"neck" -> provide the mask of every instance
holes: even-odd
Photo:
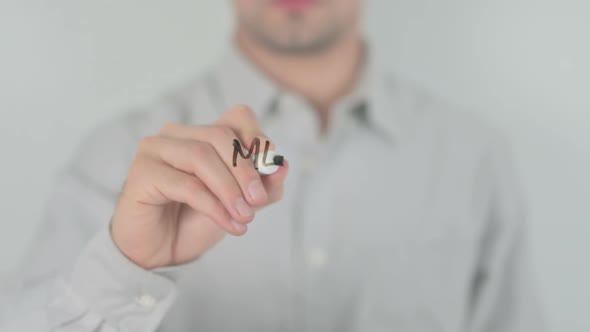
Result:
[[[322,130],[327,127],[331,110],[339,99],[351,92],[358,78],[364,51],[362,39],[358,32],[344,37],[336,43],[318,53],[308,54],[283,54],[274,52],[262,46],[238,29],[236,36],[236,43],[241,50],[257,66],[285,89],[301,95],[307,99],[319,113]]]

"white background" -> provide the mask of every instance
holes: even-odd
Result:
[[[590,332],[590,175],[590,3],[586,0],[370,0],[366,17],[368,31],[374,43],[390,60],[391,68],[422,83],[436,92],[483,115],[512,138],[529,198],[536,274],[551,326],[555,331]],[[139,104],[146,103],[158,94],[192,77],[214,61],[227,42],[231,29],[232,16],[227,1],[148,1],[0,0],[0,152],[1,156],[0,191],[2,217],[0,221],[0,272],[14,269],[42,215],[42,209],[57,170],[66,160],[81,137],[99,122]]]

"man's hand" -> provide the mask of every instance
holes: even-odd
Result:
[[[247,224],[253,220],[256,209],[280,200],[283,190],[283,183],[288,171],[287,163],[272,175],[261,177],[255,169],[253,163],[246,160],[239,160],[235,168],[232,164],[233,148],[232,141],[237,138],[247,148],[255,137],[259,137],[262,143],[268,139],[261,131],[254,112],[246,106],[237,106],[227,112],[211,126],[190,126],[171,124],[164,127],[157,136],[144,138],[139,145],[135,159],[130,169],[112,221],[112,237],[119,248],[131,261],[144,268],[149,269],[185,263],[194,260],[222,239],[226,232],[235,235],[243,235],[247,230]]]

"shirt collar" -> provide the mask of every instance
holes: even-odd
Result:
[[[214,69],[213,76],[219,89],[217,92],[221,98],[224,108],[228,109],[239,104],[249,105],[261,119],[271,112],[277,99],[284,91],[271,78],[266,75],[249,60],[235,44],[231,43],[228,50],[222,59]],[[395,104],[392,100],[392,91],[394,85],[380,59],[376,56],[375,52],[367,47],[366,55],[363,73],[353,93],[347,99],[364,100],[364,116],[369,125],[385,135],[390,139],[394,139],[401,129]]]
[[[370,125],[392,140],[397,138],[401,131],[401,110],[395,102],[395,86],[394,81],[387,68],[373,48],[367,53],[367,61],[365,64],[365,71],[361,79],[361,88],[367,96],[367,114]]]

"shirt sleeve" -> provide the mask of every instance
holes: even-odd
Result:
[[[0,332],[25,331],[31,332],[58,331],[100,331],[155,331],[175,299],[176,291],[174,269],[148,271],[139,267],[126,258],[115,245],[110,234],[109,222],[114,206],[115,198],[95,187],[78,174],[70,173],[64,175],[50,198],[46,215],[20,272],[0,287],[4,288],[0,294]]]
[[[531,267],[525,204],[508,144],[502,141],[494,144],[483,163],[485,170],[482,182],[489,198],[487,218],[481,242],[480,255],[472,287],[471,313],[466,330],[472,332],[492,332],[545,331],[542,314],[537,296]]]

